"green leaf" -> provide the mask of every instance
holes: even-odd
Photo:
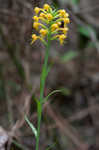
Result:
[[[61,92],[61,90],[55,90],[53,91],[46,96],[43,100],[42,102],[45,103],[52,94],[53,96],[53,94]]]
[[[77,5],[79,2],[79,0],[71,0],[72,2],[72,4]]]
[[[28,124],[32,130],[33,134],[34,132],[35,137],[37,137],[37,131],[33,124],[29,121],[26,115],[25,114],[25,119]]]
[[[69,89],[65,88],[64,88],[59,89],[63,92],[60,92],[64,95],[70,95],[70,93],[71,93]]]
[[[82,26],[78,28],[78,31],[83,35],[87,37],[91,36],[90,35],[90,34],[86,27],[82,27]]]
[[[95,33],[94,29],[92,27],[88,26],[79,26],[78,28],[78,32],[79,32],[83,35],[89,38],[90,36],[90,32],[94,32]]]
[[[64,93],[68,95],[69,94],[70,94],[69,90],[67,89],[62,89],[64,88],[57,90],[55,90],[50,93],[43,99],[42,103],[45,103],[48,99],[49,97],[56,93]]]
[[[70,61],[72,59],[78,55],[78,53],[73,51],[70,51],[66,53],[61,57],[61,61],[64,62]]]

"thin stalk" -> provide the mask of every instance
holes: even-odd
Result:
[[[40,99],[38,103],[38,120],[37,131],[36,146],[36,150],[39,150],[39,145],[40,131],[41,120],[42,114],[42,103],[44,96],[45,80],[46,82],[47,73],[48,59],[49,55],[50,43],[51,39],[50,41],[51,37],[50,39],[50,33],[49,31],[48,38],[48,42],[46,46],[46,49],[44,63],[42,69],[42,71],[40,79]]]

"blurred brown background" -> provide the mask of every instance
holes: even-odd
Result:
[[[60,46],[57,41],[53,41],[51,46],[49,62],[52,66],[52,68],[47,79],[45,91],[45,95],[56,89],[63,89],[63,93],[58,93],[49,98],[49,102],[44,105],[44,108],[41,129],[40,146],[40,150],[44,150],[50,147],[51,149],[58,150],[99,150],[99,79],[99,0],[41,0],[0,0],[0,150],[30,150],[35,149],[35,138],[24,118],[25,113],[28,116],[30,121],[36,126],[37,121],[36,106],[34,99],[35,96],[39,98],[39,87],[41,67],[44,59],[45,48],[40,41],[36,41],[33,45],[30,45],[32,33],[36,31],[32,28],[32,23],[33,10],[35,6],[42,7],[44,3],[50,4],[60,9],[61,8],[65,9],[70,15],[70,20],[68,37],[64,46]]]

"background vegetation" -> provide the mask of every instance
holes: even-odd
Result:
[[[34,44],[30,46],[32,32],[34,32],[32,28],[32,22],[33,10],[35,6],[41,7],[45,3],[51,4],[58,8],[66,9],[70,16],[71,23],[69,25],[69,30],[68,37],[64,46],[60,46],[57,41],[53,41],[51,47],[49,62],[52,68],[48,76],[46,84],[45,95],[56,89],[63,89],[63,93],[54,94],[44,106],[42,123],[41,127],[40,150],[50,149],[59,150],[99,150],[99,40],[99,1],[97,0],[48,0],[10,0],[0,0],[0,150],[8,149],[12,150],[30,150],[35,149],[35,139],[30,127],[29,127],[24,118],[25,113],[28,116],[30,121],[36,126],[37,120],[36,104],[34,98],[39,95],[39,89],[41,66],[44,59],[44,46],[38,41]]]

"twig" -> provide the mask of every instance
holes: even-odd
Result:
[[[87,150],[88,146],[89,145],[85,144],[82,140],[81,141],[78,135],[77,134],[77,130],[75,133],[74,130],[71,126],[67,120],[62,118],[59,113],[56,114],[53,110],[50,105],[47,105],[46,110],[46,112],[50,115],[51,119],[52,117],[53,119],[56,123],[56,125],[63,133],[64,134],[70,138],[73,143],[81,150]]]

